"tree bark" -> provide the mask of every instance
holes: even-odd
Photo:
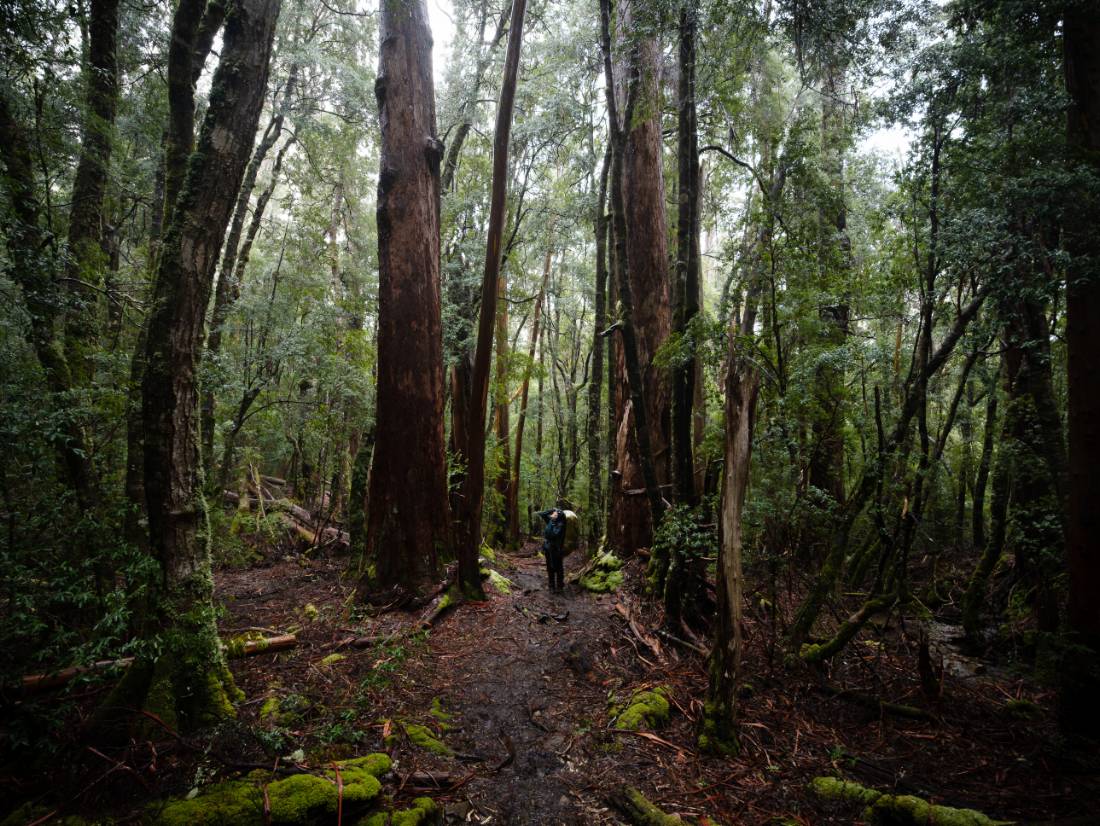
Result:
[[[698,313],[699,273],[698,245],[699,171],[695,92],[695,60],[696,12],[694,4],[681,5],[680,20],[678,105],[678,200],[677,253],[673,330],[681,337],[689,357],[677,363],[672,376],[671,410],[672,422],[672,472],[678,501],[691,505],[696,503],[692,431],[697,361],[689,326]]]
[[[88,59],[85,75],[86,102],[80,155],[74,179],[68,237],[68,254],[66,272],[68,291],[73,304],[68,313],[65,332],[66,356],[75,386],[87,386],[93,375],[93,357],[98,342],[97,289],[102,283],[108,257],[105,241],[103,207],[107,188],[118,94],[117,44],[119,23],[119,0],[93,0],[90,4]]]
[[[607,247],[609,221],[606,210],[608,180],[611,161],[611,148],[609,143],[602,164],[594,224],[596,248],[595,277],[595,296],[592,374],[588,390],[588,416],[587,420],[589,501],[588,526],[590,540],[598,540],[603,524],[602,515],[604,506],[601,461],[602,457],[601,406],[604,381],[604,342],[602,334],[607,325],[607,280],[608,276]]]
[[[293,95],[298,69],[296,63],[290,68],[282,103],[275,112],[251,158],[238,196],[217,279],[209,332],[206,347],[206,358],[215,359],[220,352],[224,326],[232,306],[240,290],[240,284],[235,278],[239,247],[250,200],[261,167],[267,155],[281,136],[286,113]],[[213,463],[215,396],[212,385],[203,390],[201,426],[202,453],[207,483],[213,483]],[[285,153],[289,145],[289,140],[278,153],[272,171],[271,183],[258,198],[249,235],[253,239],[267,203],[273,193]]]
[[[470,384],[470,419],[463,454],[467,469],[463,482],[462,501],[463,512],[459,521],[458,558],[458,579],[460,586],[467,595],[479,596],[483,594],[478,563],[478,552],[481,535],[482,506],[484,498],[485,424],[489,382],[489,370],[496,310],[497,284],[500,269],[506,204],[509,142],[516,87],[526,0],[513,0],[507,53],[494,135],[492,190],[477,340]]]
[[[739,324],[731,317],[727,361],[725,411],[725,447],[720,522],[721,541],[717,569],[717,608],[714,643],[708,664],[709,680],[699,745],[705,750],[718,753],[731,753],[737,750],[736,717],[736,698],[742,648],[741,629],[742,603],[742,521],[744,502],[749,480],[753,433],[760,378],[759,369],[745,351],[751,346],[761,285],[759,268],[755,268],[755,277],[749,286],[744,309]]]
[[[440,166],[443,148],[437,137],[431,54],[432,42],[424,1],[382,0],[379,70],[375,88],[382,132],[377,214],[379,251],[378,375],[375,444],[368,487],[365,560],[370,566],[360,580],[361,595],[372,588],[399,585],[415,590],[422,574],[437,572],[439,554],[450,547],[443,410],[443,376],[440,265]]]
[[[233,684],[219,646],[216,630],[209,545],[198,535],[206,510],[198,484],[197,395],[196,370],[214,272],[236,192],[243,176],[263,102],[279,0],[237,0],[227,21],[221,58],[213,79],[211,99],[196,151],[187,162],[186,180],[178,196],[164,242],[148,326],[143,394],[144,470],[151,550],[161,566],[161,580],[150,628],[161,634],[163,652],[156,661],[139,660],[119,687],[130,707],[147,704],[170,725],[191,731],[233,713],[229,700]],[[118,692],[107,703],[120,704]]]
[[[1100,690],[1100,601],[1095,597],[1100,589],[1100,550],[1096,547],[1100,526],[1096,505],[1100,490],[1100,368],[1095,357],[1100,348],[1100,249],[1094,222],[1098,197],[1094,183],[1083,199],[1075,199],[1074,220],[1067,229],[1065,242],[1073,257],[1067,287],[1068,417],[1069,440],[1067,545],[1069,574],[1068,625],[1075,637],[1086,649],[1085,662],[1071,662],[1065,671],[1060,700],[1060,721],[1064,731],[1078,731],[1094,737],[1100,734],[1100,721],[1095,713],[1095,698]],[[1067,128],[1070,156],[1078,175],[1087,171],[1095,177],[1100,170],[1100,12],[1095,3],[1079,0],[1070,3],[1064,24],[1064,65],[1067,90],[1071,98]]]
[[[660,486],[667,480],[669,407],[667,382],[652,360],[657,350],[667,339],[671,328],[661,150],[659,82],[659,48],[652,37],[633,43],[625,33],[623,39],[626,48],[625,111],[620,120],[611,54],[610,3],[601,0],[601,18],[607,103],[613,148],[610,182],[614,227],[617,294],[621,309],[617,323],[622,345],[616,350],[622,359],[616,391],[616,484],[612,485],[608,535],[609,544],[627,554],[652,543],[653,530],[666,509]],[[631,31],[633,4],[625,3],[620,7],[619,26],[624,33]],[[646,498],[626,495],[626,491],[640,487],[646,489]],[[634,117],[640,106],[646,117]],[[641,297],[635,306],[634,295]]]
[[[521,388],[519,413],[517,419],[512,471],[507,503],[508,517],[508,531],[512,542],[517,548],[520,542],[519,500],[520,474],[523,442],[529,395],[530,380],[533,369],[536,348],[539,340],[542,308],[551,268],[553,249],[548,247],[545,255],[543,277],[533,312],[533,326],[528,353],[528,361]]]

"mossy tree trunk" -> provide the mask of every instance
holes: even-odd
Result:
[[[360,582],[360,592],[397,585],[415,590],[422,575],[437,570],[439,554],[450,546],[444,435],[442,335],[440,272],[440,166],[444,149],[437,136],[431,54],[432,40],[424,2],[383,1],[381,11],[379,72],[375,87],[382,134],[377,213],[379,248],[378,370],[376,428],[366,508],[365,561],[370,565]]]
[[[196,729],[231,713],[232,682],[217,637],[205,508],[199,485],[196,371],[214,273],[235,197],[247,163],[263,101],[280,0],[237,0],[227,12],[223,46],[197,148],[187,161],[187,172],[166,232],[148,325],[143,393],[144,469],[151,549],[160,564],[161,574],[149,630],[161,634],[161,655],[154,661],[138,660],[120,689],[133,705],[144,706],[184,730]]]
[[[68,237],[67,286],[73,304],[67,315],[65,337],[67,358],[75,386],[86,386],[92,379],[94,362],[92,356],[98,343],[97,292],[102,283],[107,261],[104,209],[118,97],[118,73],[117,46],[119,22],[119,0],[92,0],[88,23],[88,56],[85,74],[86,100],[80,154],[74,179]]]

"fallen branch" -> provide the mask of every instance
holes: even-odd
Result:
[[[651,802],[634,787],[624,787],[608,796],[608,802],[622,813],[628,821],[636,826],[678,826],[684,822],[677,816],[666,814]]]
[[[666,660],[662,647],[657,639],[645,633],[637,622],[628,608],[621,603],[616,603],[615,608],[626,620],[630,629],[637,638],[640,641],[650,649],[662,663]]]
[[[27,694],[34,694],[60,687],[80,676],[109,670],[113,668],[127,668],[134,662],[133,656],[115,659],[98,661],[85,666],[74,666],[54,672],[28,675],[21,678],[20,689]],[[297,646],[297,639],[295,635],[289,634],[273,637],[242,641],[224,646],[227,658],[233,659],[286,650]]]
[[[843,689],[838,687],[826,685],[817,685],[818,690],[833,698],[843,699],[877,712],[910,719],[930,721],[936,721],[936,717],[929,711],[912,706],[886,701],[869,694],[850,689]]]

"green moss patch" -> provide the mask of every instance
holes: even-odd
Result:
[[[489,568],[488,573],[488,579],[493,588],[503,595],[510,594],[513,586],[512,581],[505,577],[495,570]]]
[[[338,765],[342,792],[337,789],[336,768],[329,768],[322,775],[298,774],[277,780],[266,785],[267,798],[270,805],[270,822],[274,824],[306,824],[335,815],[339,804],[347,811],[366,808],[381,792],[380,777],[391,770],[391,761],[386,754],[372,754],[367,756],[346,761]],[[250,826],[264,824],[264,788],[260,782],[266,775],[257,772],[251,779],[220,782],[208,787],[189,799],[177,799],[150,807],[151,821],[166,826]]]
[[[443,757],[451,757],[454,753],[452,749],[438,737],[433,732],[428,726],[402,721],[394,721],[395,727],[400,726],[410,743],[431,753]],[[392,747],[398,744],[400,736],[396,733],[391,733],[383,742],[388,747]]]
[[[614,728],[621,730],[636,731],[661,728],[668,721],[670,713],[667,688],[659,686],[653,689],[634,692],[628,702],[620,704],[612,702],[609,706]]]
[[[865,806],[862,816],[871,826],[1009,826],[1013,822],[995,820],[976,810],[956,808],[931,804],[923,799],[907,795],[888,795],[852,782],[833,777],[817,777],[811,783],[811,790],[820,798],[831,801],[853,803]]]
[[[412,800],[412,807],[408,809],[374,813],[359,821],[358,826],[421,826],[435,821],[441,813],[440,807],[431,798],[421,797]]]
[[[579,580],[579,584],[588,591],[599,593],[607,593],[616,591],[623,582],[622,561],[611,552],[604,552],[596,557],[589,570]]]

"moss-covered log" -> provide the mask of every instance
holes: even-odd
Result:
[[[634,787],[625,787],[609,796],[609,802],[624,815],[627,820],[636,826],[681,826],[684,822],[680,817],[666,814],[651,802]]]
[[[850,616],[840,627],[831,639],[821,644],[807,644],[802,646],[800,653],[801,658],[808,663],[819,663],[827,660],[839,653],[862,628],[871,617],[892,607],[898,599],[894,593],[870,599],[863,604],[857,612]]]
[[[844,802],[863,806],[862,819],[874,826],[1010,826],[1014,821],[995,820],[976,810],[935,805],[915,796],[884,794],[856,783],[833,777],[817,777],[810,784],[811,790],[822,800],[834,802]]]

